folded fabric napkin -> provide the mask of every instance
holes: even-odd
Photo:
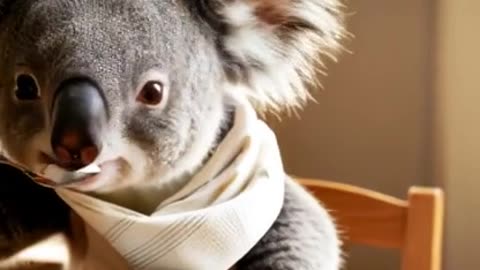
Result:
[[[233,126],[206,164],[192,178],[187,185],[178,192],[158,205],[152,214],[146,215],[99,199],[85,194],[66,189],[56,189],[57,193],[85,222],[106,239],[127,262],[132,269],[226,270],[230,268],[250,250],[266,233],[278,216],[283,204],[285,174],[275,136],[265,123],[259,119],[248,101],[239,95],[231,94],[226,98],[235,108]]]

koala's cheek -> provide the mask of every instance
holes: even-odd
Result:
[[[128,185],[143,181],[145,177],[147,168],[151,167],[149,159],[145,152],[141,148],[134,144],[122,140],[118,142],[116,149],[119,157],[123,162],[121,167],[118,173],[120,178],[119,181],[123,185]]]
[[[9,160],[21,164],[26,167],[32,169],[35,171],[34,167],[37,164],[36,159],[38,157],[37,152],[33,149],[32,145],[31,140],[22,140],[16,140],[12,141],[11,139],[4,142],[4,147],[0,150],[0,154]]]
[[[2,108],[2,115],[0,118],[0,140],[4,147],[3,151],[8,158],[30,167],[35,163],[35,158],[37,158],[39,149],[37,149],[35,142],[37,136],[45,130],[45,120],[43,110],[39,104],[19,105],[15,105],[12,100],[5,104],[0,104],[0,106],[6,106]],[[41,145],[49,145],[48,142],[42,142]]]

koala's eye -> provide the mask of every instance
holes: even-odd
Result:
[[[161,82],[155,81],[148,81],[143,87],[140,91],[137,97],[137,101],[142,103],[146,105],[153,106],[159,105],[162,102],[164,93],[164,86]]]
[[[31,75],[25,74],[21,74],[17,76],[16,80],[16,84],[15,95],[18,100],[35,100],[39,98],[40,96],[40,92],[37,84],[35,80]]]

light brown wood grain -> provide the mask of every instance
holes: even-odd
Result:
[[[343,238],[346,243],[354,243],[383,248],[396,248],[402,252],[402,270],[441,270],[441,256],[444,212],[444,199],[442,190],[437,188],[430,188],[412,187],[408,193],[408,200],[403,200],[370,190],[350,185],[315,179],[301,179],[297,178],[299,183],[308,189],[330,212],[335,219],[341,232]]]
[[[409,203],[407,218],[407,226],[405,236],[405,243],[403,249],[402,266],[402,270],[418,269],[441,270],[441,256],[444,212],[443,208],[444,202],[443,193],[438,189],[412,187],[409,192],[408,204]]]
[[[348,185],[318,180],[308,180],[304,179],[299,182],[308,187],[311,192],[329,209],[331,214],[336,220],[337,225],[346,241],[350,242],[389,248],[399,248],[403,246],[403,235],[406,227],[407,203],[404,201],[372,191]]]

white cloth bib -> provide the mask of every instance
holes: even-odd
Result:
[[[58,189],[56,193],[88,224],[107,240],[126,260],[132,269],[227,270],[245,255],[265,234],[276,220],[283,204],[285,175],[275,136],[265,123],[258,119],[254,110],[246,100],[238,96],[228,96],[235,107],[234,125],[207,163],[190,181],[184,188],[160,204],[152,215],[145,215],[123,207],[109,203],[87,195],[66,189]]]

